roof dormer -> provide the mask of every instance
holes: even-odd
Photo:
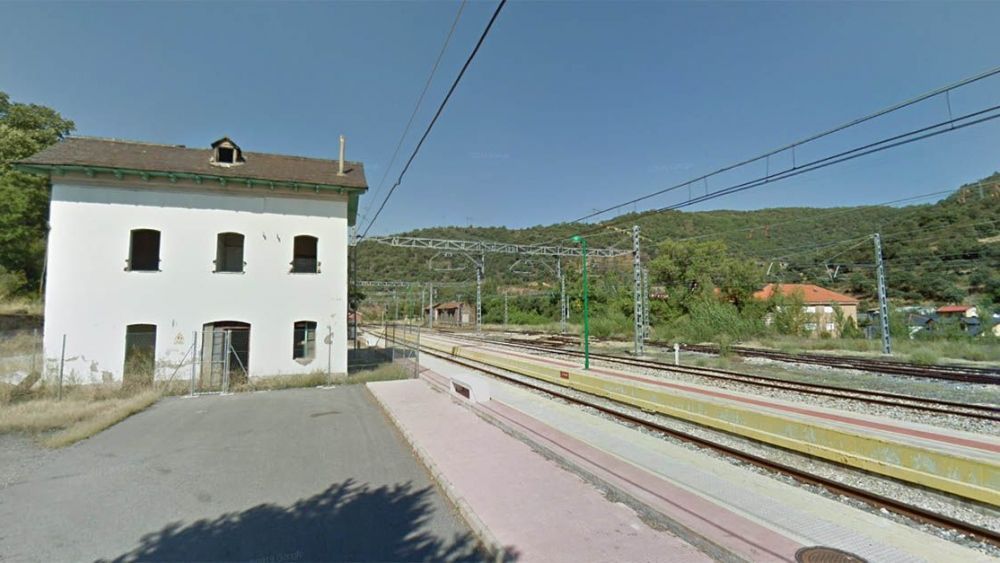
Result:
[[[226,136],[212,143],[213,155],[210,161],[212,165],[227,167],[243,164],[245,160],[242,154],[241,148]]]

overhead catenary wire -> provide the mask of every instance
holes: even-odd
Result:
[[[919,128],[829,156],[814,160],[802,165],[777,173],[756,178],[717,190],[704,195],[654,210],[655,213],[678,209],[734,193],[758,187],[872,154],[959,130],[1000,118],[1000,104],[966,114],[962,116]],[[594,229],[580,233],[585,234],[622,221],[618,218],[596,225]]]
[[[455,90],[482,46],[507,0],[500,0],[488,23],[479,38],[474,48],[468,57],[418,142],[399,175],[362,234],[361,238],[365,237],[380,215],[388,201],[402,182],[403,178],[413,162]]]
[[[419,96],[397,144],[378,184],[375,190],[370,196],[369,201],[374,202],[381,191],[402,146],[407,136],[424,98],[429,88],[461,17],[468,0],[462,0],[442,46],[434,62],[428,77]],[[362,223],[366,219],[373,203],[368,203],[362,216]]]
[[[584,221],[627,206],[673,191],[686,187],[697,182],[702,182],[714,176],[770,157],[861,124],[894,112],[947,92],[963,87],[1000,73],[1000,65],[981,73],[917,96],[875,112],[852,120],[824,131],[820,132],[778,148],[767,151],[757,156],[728,165],[708,173],[651,193],[593,212],[571,221],[573,223]]]

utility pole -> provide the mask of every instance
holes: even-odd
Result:
[[[641,263],[640,246],[640,226],[634,225],[632,230],[633,248],[634,302],[634,353],[635,357],[639,357],[643,355],[644,351],[644,338],[645,332],[643,286],[643,279]]]
[[[348,305],[351,313],[350,317],[351,335],[353,335],[355,349],[359,349],[359,342],[357,326],[358,308],[357,298],[358,294],[357,285],[357,256],[359,248],[358,244],[356,226],[350,234],[354,244],[349,249],[349,255],[351,263],[351,285]]]
[[[642,279],[643,287],[642,292],[643,308],[644,312],[643,319],[643,339],[646,340],[650,338],[649,291],[649,277],[647,268],[642,268]]]
[[[429,296],[428,309],[428,327],[433,330],[434,312],[434,291],[433,284],[429,282],[428,298]]]
[[[589,350],[589,294],[588,279],[587,256],[587,241],[581,235],[574,235],[571,240],[582,245],[582,260],[583,266],[582,270],[583,278],[583,300],[584,334],[584,369],[589,370],[590,359]]]
[[[396,289],[394,287],[393,291],[394,313],[394,320],[397,321],[399,320],[399,304],[398,297],[396,293]]]
[[[477,334],[481,332],[482,302],[481,299],[481,289],[485,259],[483,254],[481,254],[476,270],[476,330]]]
[[[879,312],[882,335],[883,354],[891,355],[891,339],[889,323],[889,316],[884,266],[880,235],[879,233],[874,233],[874,239],[879,305]]]
[[[508,319],[508,294],[505,290],[504,295],[504,330],[507,331]]]
[[[560,304],[560,321],[561,333],[565,334],[568,314],[568,310],[566,297],[564,273],[561,268],[561,258],[557,256],[557,276],[559,280],[561,297]]]

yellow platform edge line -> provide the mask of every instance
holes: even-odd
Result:
[[[423,340],[420,345],[445,354],[479,362],[557,385],[600,396],[630,405],[788,449],[996,506],[1000,505],[1000,464],[890,440],[879,436],[866,435],[732,405],[680,395],[590,375],[580,370],[553,368],[526,361],[501,357],[482,350],[473,350],[463,346],[446,345]]]

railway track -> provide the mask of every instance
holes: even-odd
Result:
[[[501,380],[521,386],[573,404],[594,409],[614,418],[630,424],[641,426],[649,430],[726,455],[731,458],[790,477],[802,483],[821,487],[832,493],[856,499],[876,509],[884,509],[923,523],[946,529],[951,529],[989,544],[1000,547],[1000,534],[988,529],[940,514],[856,487],[846,484],[728,446],[648,420],[636,413],[634,408],[624,404],[619,408],[609,406],[601,402],[582,398],[583,392],[567,393],[514,376],[487,365],[464,359],[421,346],[421,352],[476,370]]]
[[[1000,384],[1000,368],[984,368],[946,365],[924,366],[900,362],[867,358],[857,358],[810,353],[806,354],[794,354],[748,347],[737,346],[730,348],[739,355],[765,358],[784,362],[803,363],[839,368],[946,380],[973,383]],[[713,354],[718,354],[718,347],[709,345],[696,345],[686,344],[680,346],[683,350]],[[652,342],[656,345],[665,345],[665,343]]]
[[[918,411],[960,416],[1000,422],[1000,407],[927,398],[888,392],[855,390],[817,383],[792,382],[778,378],[704,367],[678,366],[662,362],[596,353],[590,353],[591,358],[611,363],[661,371],[687,374],[717,380],[730,381],[765,388],[798,392],[811,395],[853,400],[866,403],[910,409]],[[557,342],[529,343],[507,340],[499,341],[483,337],[449,334],[453,338],[458,338],[480,343],[514,347],[531,351],[560,354],[575,357],[582,357],[583,353],[578,350],[564,348]]]
[[[734,346],[729,349],[742,356],[765,358],[784,362],[817,365],[845,369],[972,383],[993,384],[1000,384],[1000,368],[986,368],[967,366],[941,365],[927,366],[897,361],[858,357],[849,357],[826,354],[808,353],[796,354],[743,346]],[[519,334],[545,337],[570,344],[579,345],[579,338],[563,335],[555,335],[538,331],[525,331]],[[697,344],[681,344],[681,349],[686,351],[710,354],[719,354],[718,346]],[[648,341],[649,345],[670,349],[674,344],[660,341]],[[462,334],[457,332],[446,331],[455,334]]]

